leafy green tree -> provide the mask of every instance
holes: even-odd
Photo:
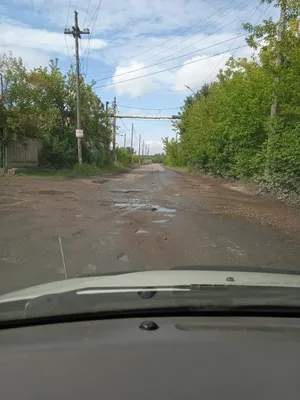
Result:
[[[26,68],[22,60],[15,58],[11,55],[1,54],[0,59],[0,71],[4,76],[5,109],[1,110],[0,118],[5,122],[9,140],[16,140],[25,142],[29,137],[39,140],[42,145],[40,156],[40,164],[57,168],[73,166],[77,161],[77,149],[75,133],[76,121],[76,80],[74,71],[69,71],[65,76],[61,71],[57,60],[52,60],[49,66],[44,68],[40,67],[31,70]],[[83,153],[84,161],[101,165],[110,160],[109,145],[111,141],[112,130],[109,118],[100,99],[93,91],[94,82],[88,86],[81,80],[81,101],[82,123],[84,132]]]
[[[249,32],[248,45],[258,52],[249,59],[230,59],[224,69],[220,71],[215,81],[211,85],[206,85],[199,91],[187,97],[180,113],[181,119],[173,126],[179,139],[164,139],[165,162],[175,165],[182,165],[223,176],[245,177],[260,180],[272,188],[289,190],[300,194],[300,105],[299,101],[300,85],[300,51],[299,30],[300,2],[295,0],[281,0],[268,2],[276,6],[283,6],[286,11],[285,25],[282,33],[278,23],[270,19],[265,21],[259,26],[245,25],[245,29]],[[271,104],[277,99],[277,110],[275,118],[271,118]],[[276,61],[280,57],[280,62]]]

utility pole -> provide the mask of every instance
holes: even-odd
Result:
[[[126,133],[125,131],[124,138],[124,149],[126,149]]]
[[[133,163],[133,140],[134,130],[134,126],[132,122],[131,135],[131,147],[132,161],[132,165]]]
[[[272,153],[272,144],[273,138],[275,134],[274,120],[276,116],[278,105],[278,100],[275,92],[274,94],[274,100],[271,106],[270,123],[270,129],[268,138],[266,159],[265,176],[268,177],[270,173],[270,164]],[[283,34],[286,29],[286,18],[287,4],[287,0],[282,0],[281,5],[280,16],[278,26],[278,38],[279,46],[282,39]],[[279,69],[282,63],[282,58],[281,49],[277,49],[277,52],[275,62],[275,66],[277,70],[276,72],[275,79],[274,91],[276,92],[276,88],[279,83],[279,73],[278,69]]]
[[[139,140],[138,149],[139,163],[140,165],[140,157],[141,143],[141,134],[139,134]]]
[[[82,164],[82,145],[81,141],[83,137],[83,131],[81,126],[80,91],[80,75],[79,52],[79,43],[78,39],[81,39],[81,34],[90,34],[89,29],[80,30],[78,24],[78,14],[76,10],[74,13],[74,25],[71,30],[67,29],[64,30],[64,34],[72,34],[75,40],[75,47],[76,69],[76,97],[77,103],[76,101],[77,117],[76,132],[78,151],[78,160],[79,164]]]
[[[8,163],[7,136],[7,132],[6,127],[4,121],[0,121],[0,138],[3,140],[0,140],[0,151],[2,158],[2,160],[0,160],[0,166],[2,162],[3,169],[7,169],[8,167]],[[0,75],[0,89],[1,97],[0,101],[1,113],[4,113],[5,109],[4,102],[4,93],[3,76],[1,72]],[[1,116],[4,118],[4,115]]]
[[[116,162],[116,133],[117,129],[116,120],[116,115],[117,109],[116,96],[114,97],[113,106],[113,141],[113,161]]]

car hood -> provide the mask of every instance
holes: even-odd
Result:
[[[34,286],[0,296],[0,304],[6,302],[31,299],[41,296],[62,293],[75,290],[94,289],[101,289],[110,293],[119,292],[124,289],[142,290],[148,288],[165,288],[196,285],[197,286],[234,286],[273,287],[300,288],[300,274],[253,272],[226,270],[208,270],[158,270],[135,272],[121,273],[117,273],[113,275],[108,275],[88,277],[82,277],[53,282]]]

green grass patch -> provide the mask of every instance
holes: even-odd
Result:
[[[124,171],[129,169],[120,164],[112,164],[101,167],[95,165],[85,164],[76,164],[73,168],[67,169],[59,169],[59,170],[47,168],[35,167],[22,168],[16,170],[16,176],[24,176],[50,178],[66,178],[85,177],[103,174],[115,173]]]

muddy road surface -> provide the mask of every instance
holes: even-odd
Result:
[[[0,294],[36,284],[65,279],[58,237],[62,240],[69,278],[82,274],[93,274],[120,271],[159,269],[185,265],[232,265],[278,267],[300,267],[300,212],[259,196],[247,194],[239,187],[231,187],[222,180],[203,178],[166,169],[160,165],[154,164],[138,168],[126,174],[79,179],[60,180],[20,177],[0,178]]]

